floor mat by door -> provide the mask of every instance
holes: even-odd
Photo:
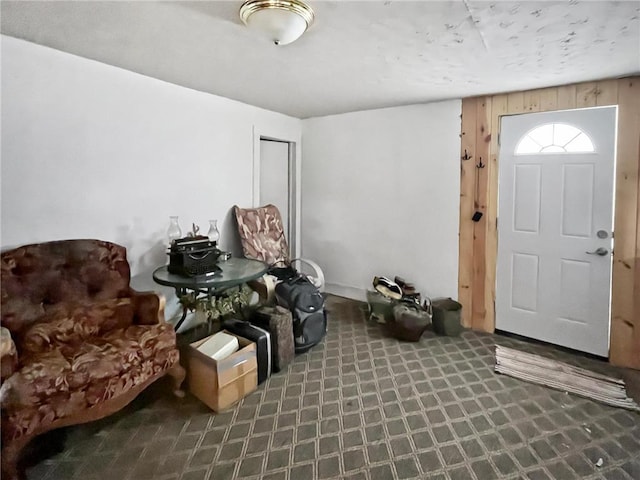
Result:
[[[640,406],[632,399],[628,397],[623,380],[604,375],[588,370],[537,355],[502,346],[495,345],[495,371],[509,376],[592,399],[610,405],[640,412]]]

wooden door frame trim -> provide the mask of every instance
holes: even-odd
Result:
[[[260,141],[263,140],[275,141],[289,144],[289,168],[290,196],[290,206],[293,205],[294,209],[289,211],[294,217],[293,225],[291,225],[294,241],[289,243],[290,253],[293,258],[297,257],[301,249],[301,222],[300,218],[301,206],[301,137],[287,135],[282,132],[273,132],[261,127],[254,126],[252,130],[253,144],[252,181],[252,205],[254,208],[259,206],[260,190],[260,171],[261,167],[260,148]]]
[[[461,168],[459,257],[459,276],[458,295],[463,307],[463,324],[474,329],[490,332],[495,331],[495,291],[497,244],[498,142],[501,116],[521,113],[555,111],[600,106],[618,105],[618,129],[615,184],[615,216],[614,221],[615,243],[613,262],[610,334],[610,362],[616,365],[640,369],[640,105],[640,77],[630,77],[482,97],[462,99]],[[470,220],[476,210],[484,215],[476,222]],[[477,170],[476,164],[481,160],[487,167]]]

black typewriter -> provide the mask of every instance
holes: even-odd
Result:
[[[208,274],[222,270],[217,265],[218,258],[223,253],[217,246],[216,242],[210,241],[206,236],[198,236],[194,237],[187,237],[174,240],[168,252],[169,258],[168,270],[170,273],[188,276],[196,276]]]

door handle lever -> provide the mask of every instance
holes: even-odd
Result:
[[[594,251],[591,252],[587,251],[586,253],[591,255],[595,255],[604,256],[608,254],[609,253],[607,249],[603,247],[599,247]]]

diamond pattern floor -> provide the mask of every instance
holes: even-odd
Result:
[[[542,479],[640,479],[640,415],[493,373],[493,345],[497,343],[547,355],[610,374],[617,370],[598,361],[496,335],[466,332],[459,338],[436,337],[428,331],[419,343],[403,343],[383,336],[378,325],[367,320],[363,303],[329,296],[329,333],[323,344],[296,358],[287,371],[276,374],[229,412],[215,415],[190,395],[181,401],[170,396],[168,385],[160,381],[125,409],[110,418],[41,437],[33,446],[27,475],[30,480],[94,479],[161,480],[242,479],[297,480],[338,478],[378,480],[423,478],[485,480],[503,478]],[[43,451],[44,447],[57,445],[64,434],[64,448],[57,453]]]

